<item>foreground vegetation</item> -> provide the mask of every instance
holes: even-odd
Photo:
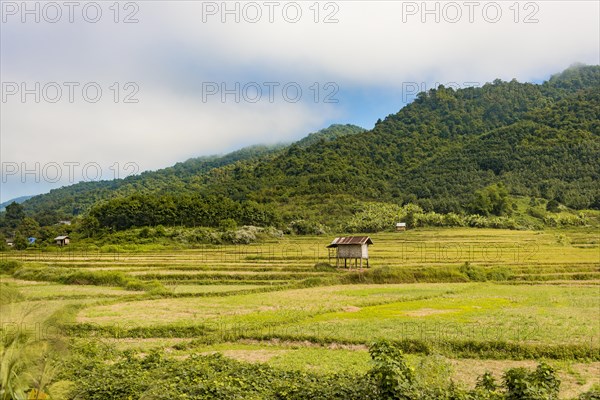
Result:
[[[183,360],[174,360],[159,352],[152,352],[141,357],[133,352],[115,353],[116,362],[108,366],[100,360],[83,357],[76,358],[70,370],[77,371],[66,376],[78,381],[77,395],[82,398],[96,399],[115,398],[181,399],[228,399],[245,398],[268,399],[492,399],[558,399],[560,382],[551,366],[542,363],[533,371],[522,368],[507,369],[500,383],[488,372],[478,378],[475,388],[469,390],[460,388],[453,383],[444,369],[444,365],[423,365],[416,369],[408,365],[401,351],[390,342],[380,341],[370,345],[371,368],[363,375],[340,373],[325,375],[295,371],[285,371],[258,364],[247,364],[233,361],[218,355],[205,356],[193,354]],[[598,392],[589,392],[589,397]]]

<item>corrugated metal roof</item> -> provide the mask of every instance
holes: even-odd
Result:
[[[340,245],[352,245],[373,244],[372,240],[367,236],[354,236],[350,237],[337,237],[332,241],[330,245],[326,246],[329,248],[337,247]]]
[[[69,238],[69,236],[58,236],[53,240],[63,240]]]

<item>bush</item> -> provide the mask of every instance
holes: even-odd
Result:
[[[535,371],[531,372],[524,368],[514,368],[506,371],[503,378],[507,390],[506,397],[507,400],[549,400],[558,399],[560,381],[556,376],[554,369],[545,363],[540,363]]]
[[[148,227],[143,227],[139,232],[139,234],[138,234],[140,238],[149,238],[151,235],[150,228]]]
[[[479,400],[501,400],[505,398],[491,373],[486,371],[483,375],[478,378],[475,388],[471,393],[473,398]]]
[[[548,214],[544,217],[543,221],[547,226],[558,227],[578,226],[582,226],[586,225],[587,221],[585,214],[581,213],[579,215],[575,215],[567,213],[560,213],[558,214]]]
[[[210,232],[208,235],[208,241],[213,244],[220,244],[224,243],[237,244],[248,244],[255,243],[261,240],[269,238],[279,238],[284,234],[280,231],[272,227],[265,228],[248,225],[250,226],[244,226],[234,231],[220,232]]]
[[[554,370],[545,364],[540,364],[534,372],[519,367],[505,372],[503,383],[498,385],[490,373],[480,376],[473,391],[460,390],[450,379],[451,369],[445,359],[438,355],[425,356],[415,369],[406,361],[402,350],[411,344],[383,340],[370,344],[369,351],[372,362],[372,368],[364,375],[344,373],[328,374],[280,370],[263,364],[234,361],[219,354],[205,355],[191,354],[186,358],[170,357],[158,350],[142,355],[132,350],[118,352],[111,346],[98,346],[96,341],[75,348],[75,356],[69,360],[59,380],[72,382],[77,391],[77,398],[88,400],[114,398],[182,399],[243,399],[304,400],[387,400],[391,399],[420,400],[471,400],[556,399],[560,383],[556,378]],[[179,337],[198,337],[187,344],[176,345],[181,351],[207,343],[214,343],[214,335],[200,326],[186,327],[163,326],[133,328],[124,333],[129,337],[168,337],[174,333]],[[89,336],[88,328],[99,328],[81,324],[73,325],[81,336]],[[124,332],[115,331],[103,326],[106,334],[123,336]],[[579,399],[593,399],[597,387]]]
[[[560,211],[560,205],[558,201],[554,199],[553,199],[549,201],[548,202],[546,206],[546,211],[554,213],[556,213]]]
[[[328,228],[324,225],[318,222],[301,219],[292,221],[288,226],[287,231],[294,234],[301,235],[322,235],[328,233]]]
[[[402,220],[401,207],[395,204],[381,203],[376,203],[365,203],[361,204],[346,225],[345,230],[352,233],[372,232],[389,231],[395,229],[395,224]]]
[[[256,234],[258,230],[254,227],[243,227],[242,229],[234,231],[229,231],[222,233],[221,238],[223,242],[234,244],[249,244],[255,242],[257,239]]]
[[[28,245],[29,245],[27,240],[25,237],[25,236],[17,234],[14,241],[14,248],[18,250],[23,250],[27,249]]]
[[[451,385],[452,368],[445,358],[439,355],[432,355],[430,356],[422,357],[415,369],[415,385],[419,388],[418,391],[429,398],[443,398]]]
[[[581,394],[578,398],[578,400],[600,400],[600,385],[596,384],[587,392]]]
[[[222,219],[219,223],[219,229],[224,231],[235,230],[237,227],[237,223],[234,219],[230,218],[226,219]]]
[[[377,397],[383,399],[404,399],[409,400],[417,397],[417,393],[414,386],[415,378],[413,369],[407,365],[400,349],[390,342],[384,340],[371,344],[369,351],[373,363],[373,367],[368,374],[369,378],[373,381],[377,390]]]
[[[535,218],[543,220],[546,215],[546,211],[543,210],[537,207],[535,208],[534,209],[533,207],[528,209],[528,214],[534,217]]]

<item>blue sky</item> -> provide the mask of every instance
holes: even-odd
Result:
[[[172,2],[154,1],[112,2],[76,2],[72,10],[60,3],[28,2],[26,11],[21,2],[1,1],[0,76],[2,83],[0,137],[2,168],[0,200],[37,193],[82,180],[108,179],[146,170],[162,168],[191,157],[227,152],[249,144],[290,142],[334,123],[353,123],[370,129],[377,119],[396,112],[414,97],[415,88],[430,89],[440,84],[464,87],[499,79],[539,82],[577,62],[600,64],[599,3],[595,1],[476,2],[435,2],[380,1],[296,2],[227,2],[228,13],[219,2],[188,1]],[[223,97],[221,89],[231,90]]]

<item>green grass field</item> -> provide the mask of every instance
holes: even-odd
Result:
[[[533,365],[542,358],[557,368],[562,381],[561,397],[571,398],[600,382],[600,238],[597,231],[582,228],[570,230],[522,231],[474,229],[424,229],[371,235],[374,244],[370,249],[370,268],[358,272],[314,265],[329,262],[326,246],[332,237],[287,237],[277,242],[240,246],[202,246],[196,249],[107,253],[73,248],[60,252],[2,253],[2,258],[22,261],[22,268],[14,273],[2,275],[2,282],[19,291],[19,299],[1,304],[3,329],[32,328],[51,320],[75,341],[95,340],[124,349],[147,352],[154,348],[167,349],[173,357],[185,357],[191,352],[218,352],[241,361],[266,363],[280,369],[313,371],[325,374],[337,371],[364,372],[369,368],[368,343],[383,338],[399,342],[415,367],[439,358],[449,365],[456,381],[473,386],[475,377],[487,369],[499,376],[504,368]]]

